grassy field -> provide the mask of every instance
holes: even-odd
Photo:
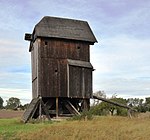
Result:
[[[34,123],[36,124],[29,123],[25,124],[18,119],[0,119],[0,140],[148,140],[150,137],[150,118],[148,117],[144,118],[146,117],[134,118],[130,119],[126,117],[96,117],[92,119],[94,120],[83,121],[85,120],[79,121],[70,121],[64,120],[60,122],[52,122]]]

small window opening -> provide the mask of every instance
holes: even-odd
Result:
[[[55,69],[55,73],[59,72],[57,71],[59,70]]]
[[[80,48],[80,46],[77,46],[78,51]]]
[[[49,42],[45,41],[45,45],[48,45],[48,43]]]

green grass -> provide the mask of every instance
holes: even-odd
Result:
[[[57,122],[50,123],[52,122],[36,123],[35,124],[29,123],[25,124],[23,123],[18,119],[1,119],[0,122],[0,140],[146,140],[150,138],[150,119],[149,117],[145,118],[144,117],[140,118],[136,118],[130,119],[126,117],[116,117],[118,116],[110,117],[106,116],[102,116],[100,117],[95,117],[91,120],[81,120],[69,121],[65,120],[60,122],[55,123]]]
[[[12,139],[14,138],[15,140],[16,134],[25,133],[32,132],[30,131],[34,132],[38,131],[38,130],[43,128],[45,125],[49,125],[50,123],[51,122],[39,123],[32,123],[24,124],[20,119],[16,118],[17,119],[0,119],[0,139]]]

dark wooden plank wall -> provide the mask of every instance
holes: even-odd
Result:
[[[94,70],[86,68],[85,67],[84,72],[85,78],[84,76],[85,84],[85,97],[91,98],[89,97],[91,97],[93,92],[92,89],[92,71]]]
[[[72,59],[86,61],[90,61],[89,52],[89,44],[84,42],[70,41],[64,40],[60,40],[48,39],[50,40],[43,39],[41,43],[40,54],[42,58],[49,58],[66,59]]]
[[[90,98],[92,93],[92,69],[79,67],[75,66],[69,66],[69,95],[70,97],[81,98]]]
[[[42,74],[41,81],[39,84],[41,87],[42,94],[41,92],[42,97],[57,97],[61,96],[62,97],[66,97],[67,91],[67,72],[66,74],[67,69],[66,65],[66,61],[64,60],[49,58],[42,58],[41,67]]]
[[[34,98],[40,95],[43,97],[65,97],[86,98],[90,98],[90,94],[92,93],[92,69],[79,67],[75,66],[70,66],[69,64],[69,84],[66,82],[68,82],[67,71],[67,59],[79,60],[88,62],[90,61],[89,56],[89,44],[84,42],[71,41],[63,40],[45,39],[41,39],[40,42],[36,40],[33,46],[33,50],[31,51],[32,63],[32,84],[33,96]]]
[[[38,95],[37,91],[38,93],[38,79],[37,81],[38,77],[38,48],[39,44],[38,46],[38,41],[36,40],[33,45],[31,52],[31,57],[32,71],[32,98],[36,98]]]
[[[37,84],[37,79],[33,82],[32,83],[32,97],[33,99],[37,97],[38,97],[38,92],[37,87],[38,89]]]
[[[82,85],[82,81],[83,83],[82,78],[82,68],[81,67],[69,66],[69,96],[73,97],[77,97],[75,98],[83,96],[82,95],[82,87],[81,89]]]

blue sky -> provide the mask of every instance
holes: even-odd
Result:
[[[88,21],[98,41],[94,46],[91,46],[91,61],[95,69],[96,69],[93,74],[93,91],[104,90],[109,97],[115,93],[120,97],[126,98],[135,97],[143,98],[150,97],[150,23],[150,0],[83,0],[43,0],[45,1],[37,0],[0,0],[0,18],[1,16],[0,25],[0,96],[6,100],[10,97],[17,97],[21,99],[22,103],[30,102],[32,96],[31,87],[31,78],[30,53],[28,52],[29,42],[24,41],[24,34],[28,32],[32,33],[34,27],[43,16],[52,16],[70,18]]]

